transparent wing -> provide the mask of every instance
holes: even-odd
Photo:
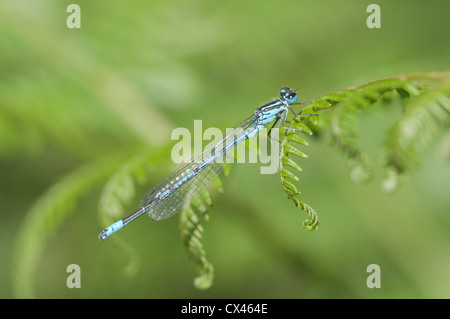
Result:
[[[219,142],[215,144],[207,146],[203,152],[193,157],[189,163],[183,165],[172,173],[146,193],[140,202],[140,206],[145,206],[148,216],[156,220],[166,219],[180,212],[195,199],[201,195],[206,189],[222,172],[226,164],[226,154],[229,150],[233,149],[237,142],[243,140],[242,135],[254,126],[255,122],[254,116],[252,116],[241,123],[232,130]],[[193,173],[194,176],[185,182],[177,183]]]
[[[222,172],[225,164],[212,163],[194,178],[189,180],[178,188],[165,199],[160,201],[147,211],[148,216],[156,220],[160,220],[168,218],[184,210],[192,201],[200,196],[206,189]]]

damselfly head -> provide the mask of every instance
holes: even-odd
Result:
[[[280,90],[280,96],[284,99],[290,104],[294,103],[296,102],[298,97],[296,92],[291,89],[287,87],[285,87]]]

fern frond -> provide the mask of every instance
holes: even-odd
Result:
[[[423,93],[429,88],[445,82],[448,78],[438,73],[401,76],[369,82],[325,95],[306,104],[303,114],[313,114],[340,105],[331,125],[334,144],[347,156],[353,167],[351,178],[357,182],[362,183],[369,179],[372,173],[372,164],[368,156],[363,152],[357,142],[358,133],[356,130],[357,118],[361,111],[381,100],[385,103],[391,99],[396,94],[404,100],[420,102],[415,97],[423,97]],[[288,128],[294,128],[299,131],[286,130],[281,143],[279,167],[281,186],[287,197],[308,214],[308,219],[303,223],[303,227],[309,231],[317,229],[319,221],[316,211],[309,205],[299,199],[300,192],[294,183],[301,180],[296,173],[302,171],[301,166],[293,159],[297,157],[302,159],[309,157],[298,146],[309,146],[306,139],[301,135],[300,131],[308,135],[312,135],[313,131],[300,117],[296,117],[289,123]],[[206,201],[200,198],[193,202],[183,213],[180,225],[183,241],[199,272],[199,276],[195,281],[195,285],[199,288],[210,288],[213,278],[213,268],[208,260],[200,240],[203,229],[200,224],[198,217],[193,207],[203,214],[211,203],[209,193]],[[434,104],[426,111],[436,117],[443,118],[443,112],[449,113],[448,99],[441,97],[449,89],[445,88],[439,94],[441,98],[433,97]],[[409,113],[414,108],[408,104],[405,108]],[[311,118],[307,118],[312,124],[316,124]],[[424,144],[428,141],[427,137],[422,139]],[[420,131],[422,125],[417,125],[417,130]]]
[[[212,195],[210,190],[207,188],[196,198],[181,212],[180,223],[179,225],[182,241],[186,249],[189,256],[193,261],[198,273],[198,277],[195,278],[194,285],[197,289],[207,289],[212,286],[214,277],[214,270],[213,266],[206,257],[206,253],[201,242],[203,230],[197,213],[202,214],[205,220],[209,220],[208,209],[212,204]],[[223,193],[223,185],[220,177],[216,177],[212,182],[212,188],[214,189],[219,193]],[[224,175],[227,176],[230,170],[230,164],[226,164],[224,168]]]
[[[64,220],[70,216],[77,201],[86,193],[107,177],[118,165],[119,161],[115,159],[113,160],[97,162],[83,167],[68,175],[55,184],[44,193],[35,203],[26,215],[25,219],[19,231],[17,242],[14,251],[14,271],[13,276],[14,280],[13,285],[16,297],[21,298],[33,298],[34,271],[42,256],[46,242],[54,235]]]
[[[448,127],[450,123],[450,86],[445,86],[441,88],[433,90],[427,90],[420,95],[405,101],[404,106],[404,113],[394,126],[388,132],[385,144],[385,157],[386,177],[382,184],[384,191],[391,194],[407,176],[408,172],[419,163],[418,155],[435,137],[440,126],[444,127]]]
[[[372,177],[373,165],[368,155],[363,152],[361,147],[357,141],[358,135],[357,128],[358,116],[361,112],[381,99],[385,103],[391,99],[395,93],[404,102],[419,96],[431,88],[439,87],[450,81],[448,75],[444,73],[422,73],[424,74],[402,75],[393,77],[369,82],[347,88],[342,90],[336,91],[314,100],[306,105],[316,111],[323,110],[333,107],[338,106],[332,119],[331,126],[332,142],[349,161],[352,168],[351,176],[352,180],[358,183],[363,183],[367,181]],[[392,184],[392,179],[396,177],[393,174],[392,165],[388,165],[389,177],[385,185]]]
[[[301,172],[302,170],[300,166],[290,156],[292,155],[301,158],[308,158],[308,156],[300,150],[296,144],[307,146],[310,144],[300,135],[300,131],[311,136],[313,131],[298,117],[296,117],[289,123],[288,128],[294,128],[299,129],[302,131],[286,130],[286,131],[282,140],[280,152],[281,159],[279,163],[279,174],[282,188],[286,195],[293,201],[296,206],[301,208],[307,213],[309,218],[303,222],[303,226],[306,230],[311,231],[318,228],[319,220],[317,214],[313,208],[299,199],[300,192],[292,181],[298,182],[300,180],[294,171]],[[302,111],[306,114],[312,114],[313,110],[307,109]],[[289,166],[291,170],[288,169]]]
[[[200,223],[197,215],[192,207],[188,206],[185,210],[182,211],[180,219],[180,230],[183,244],[184,244],[190,257],[193,261],[197,269],[199,275],[194,279],[194,286],[198,289],[207,289],[212,286],[214,275],[214,269],[211,263],[207,260],[205,251],[201,242],[203,228]]]
[[[364,183],[372,176],[372,164],[369,158],[361,149],[357,142],[357,122],[359,113],[365,108],[373,103],[383,95],[384,89],[375,88],[371,90],[356,91],[350,96],[346,100],[342,101],[339,107],[334,114],[331,123],[332,142],[349,160],[349,162],[353,168],[351,176],[354,181],[358,183]]]
[[[409,133],[412,142],[418,138],[422,140],[421,145],[426,144],[431,138],[431,134],[425,130],[426,126],[433,126],[432,122],[438,120],[448,122],[449,113],[448,98],[448,83],[450,83],[450,77],[444,73],[422,73],[424,74],[403,75],[369,82],[333,92],[306,103],[306,108],[302,113],[311,114],[338,106],[331,123],[332,142],[346,156],[353,167],[351,175],[353,181],[360,183],[366,182],[371,176],[373,165],[368,155],[363,152],[361,147],[357,142],[358,133],[357,128],[358,114],[381,99],[385,103],[391,99],[395,93],[404,101],[409,101],[409,104],[404,104],[405,116],[401,122],[406,121],[404,128],[414,126],[413,133],[409,130],[402,129],[404,133]],[[308,157],[291,141],[307,146],[297,133],[286,131],[282,144],[282,148],[280,164],[280,177],[283,190],[293,202],[307,212],[310,218],[305,224],[305,228],[314,229],[319,224],[316,212],[308,205],[299,200],[300,193],[292,181],[300,181],[294,171],[301,172],[301,167],[288,155],[293,155],[303,158]],[[401,159],[412,158],[411,154],[415,152],[416,142],[414,142],[414,148],[399,132],[400,128],[392,130],[391,135],[398,137],[397,142],[391,141],[387,164],[389,176],[384,185],[393,188],[393,180],[400,176],[407,167],[401,163]],[[292,122],[291,127],[300,128],[305,133],[312,135],[310,128],[297,117]],[[410,104],[417,103],[422,106],[426,104],[425,99],[429,101],[428,107],[419,112]],[[412,125],[410,117],[415,117],[416,124]],[[416,117],[412,114],[421,113]],[[434,91],[428,92],[432,87]]]

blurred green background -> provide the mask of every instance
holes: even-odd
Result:
[[[405,73],[448,70],[450,59],[449,1],[375,1],[381,8],[381,29],[368,29],[366,25],[368,1],[206,1],[76,1],[81,8],[81,29],[68,29],[66,25],[68,1],[44,0],[35,1],[1,0],[0,8],[0,298],[15,298],[16,266],[14,257],[19,232],[30,209],[50,187],[85,164],[126,154],[165,149],[168,165],[158,165],[146,184],[136,189],[135,199],[125,210],[128,214],[135,209],[142,194],[173,168],[170,164],[171,131],[178,127],[193,128],[194,119],[203,119],[203,127],[230,127],[251,115],[254,109],[278,95],[279,87],[288,86],[298,89],[301,100],[308,100],[336,89],[383,77]],[[215,282],[210,290],[196,290],[192,283],[196,273],[180,240],[178,216],[159,223],[145,217],[122,230],[120,235],[136,252],[140,259],[140,268],[134,277],[123,276],[128,259],[108,241],[100,242],[96,237],[103,227],[98,218],[99,198],[106,180],[81,195],[71,213],[46,241],[40,259],[34,261],[33,296],[46,298],[450,298],[450,169],[447,161],[438,158],[432,144],[423,157],[423,164],[398,192],[388,197],[380,190],[381,172],[376,169],[374,180],[366,186],[355,185],[350,181],[348,165],[330,145],[325,134],[318,138],[309,138],[311,146],[304,149],[310,159],[300,161],[302,199],[314,207],[320,215],[320,230],[310,233],[300,227],[306,215],[289,201],[281,190],[278,175],[260,175],[258,165],[238,164],[224,181],[225,194],[216,197],[204,233],[203,242],[208,258],[215,267]],[[372,109],[362,115],[361,134],[367,151],[377,159],[384,132],[395,119],[396,111]],[[81,267],[81,289],[68,289],[66,266],[75,263]],[[368,289],[366,267],[377,263],[381,268],[381,289]]]

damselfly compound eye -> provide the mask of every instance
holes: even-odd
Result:
[[[285,87],[280,90],[280,96],[284,99],[290,104],[294,103],[297,101],[298,97],[296,92],[291,89],[287,87]]]

